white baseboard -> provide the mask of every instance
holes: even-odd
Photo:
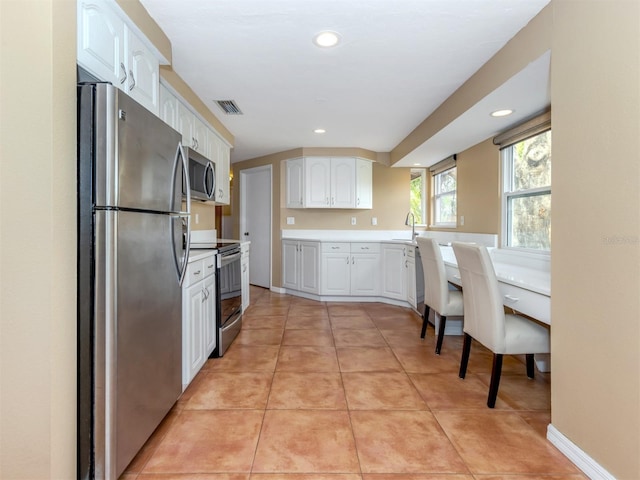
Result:
[[[571,461],[586,475],[593,480],[616,480],[614,476],[601,466],[592,458],[565,436],[550,423],[547,429],[547,439],[562,453]]]
[[[286,289],[279,287],[272,286],[269,290],[275,293],[283,294],[287,293]]]

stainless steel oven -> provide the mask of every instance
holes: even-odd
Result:
[[[240,242],[218,242],[216,246],[218,251],[217,258],[217,313],[217,319],[218,339],[217,346],[212,355],[214,357],[222,357],[229,346],[241,330],[242,324],[241,252]]]

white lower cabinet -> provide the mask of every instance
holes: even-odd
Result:
[[[322,243],[321,264],[320,277],[321,275],[321,289],[320,293],[323,295],[350,295],[351,291],[351,256],[349,243]]]
[[[342,295],[365,296],[375,296],[379,294],[379,277],[380,263],[379,259],[380,243],[323,243],[321,258],[321,294],[338,296]]]
[[[382,269],[383,273],[382,284],[382,296],[394,299],[406,301],[406,281],[407,275],[406,271],[407,247],[403,245],[391,244],[382,244]]]
[[[243,242],[241,245],[241,274],[242,278],[241,282],[242,304],[242,309],[244,313],[247,310],[250,304],[250,281],[249,258],[250,245],[249,242]]]
[[[283,287],[292,293],[298,291],[325,297],[377,297],[381,300],[388,299],[401,302],[405,302],[415,309],[422,300],[424,284],[417,285],[416,273],[420,260],[415,246],[403,243],[366,241],[362,242],[348,242],[307,241],[290,239],[282,241],[282,263]]]
[[[283,286],[288,289],[300,291],[315,294],[319,294],[319,278],[320,246],[319,242],[309,241],[303,241],[283,240],[282,245],[283,267]]]
[[[216,346],[215,277],[215,255],[189,263],[183,284],[182,298],[183,302],[182,313],[182,386],[184,390],[202,367],[210,354]]]
[[[417,308],[416,272],[416,268],[415,247],[411,246],[407,248],[407,255],[405,263],[406,281],[406,298],[408,302],[413,308]]]

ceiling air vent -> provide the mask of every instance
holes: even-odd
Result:
[[[237,105],[234,100],[216,100],[216,102],[221,109],[222,109],[225,114],[230,115],[242,115],[242,112]]]

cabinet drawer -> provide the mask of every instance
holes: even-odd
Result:
[[[350,243],[322,243],[322,253],[350,253]]]
[[[212,275],[215,274],[216,264],[216,257],[217,256],[213,255],[211,256],[206,258],[202,260],[203,264],[204,277],[207,277]]]
[[[364,243],[351,243],[351,253],[357,254],[358,253],[380,253],[380,244],[378,243],[362,242]]]
[[[183,287],[187,287],[197,282],[202,280],[205,276],[205,260],[199,260],[194,262],[189,263],[187,267],[187,272],[184,278]]]

